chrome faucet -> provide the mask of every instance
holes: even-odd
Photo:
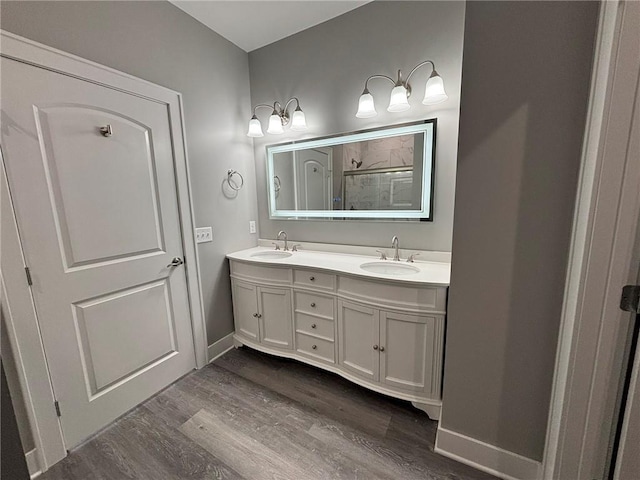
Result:
[[[392,246],[395,250],[394,256],[393,259],[395,261],[400,261],[399,250],[399,241],[397,236],[393,236],[392,241]]]
[[[283,236],[284,243],[284,247],[283,249],[284,251],[288,251],[287,235],[285,231],[280,231],[277,236],[277,240],[281,240],[281,236]]]

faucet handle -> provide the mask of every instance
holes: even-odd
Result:
[[[380,253],[380,260],[387,260],[387,256],[385,251],[377,249],[376,252]]]
[[[271,243],[275,246],[275,250],[280,250],[280,246],[277,243],[273,242]]]
[[[294,244],[291,249],[292,252],[296,252],[298,251],[298,247],[302,246],[299,244]]]
[[[413,263],[414,263],[416,255],[417,256],[421,254],[419,253],[413,253],[407,258],[406,262]]]

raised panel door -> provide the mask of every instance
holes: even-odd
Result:
[[[338,325],[339,353],[339,364],[347,371],[369,380],[379,381],[379,311],[375,309],[351,302],[339,300]]]
[[[293,349],[292,330],[292,311],[291,290],[277,288],[259,287],[258,291],[259,299],[259,310],[260,342],[263,344],[284,349]]]
[[[380,311],[380,346],[381,382],[394,388],[415,392],[429,392],[431,387],[432,370],[434,366],[435,317],[411,315],[385,311]]]
[[[27,263],[33,278],[32,291],[53,387],[62,412],[61,423],[65,444],[69,449],[195,367],[194,347],[185,271],[179,260],[184,256],[175,171],[174,143],[169,105],[2,57],[2,141],[3,155]]]
[[[259,341],[258,305],[257,296],[257,288],[255,285],[235,280],[233,280],[233,303],[235,327],[236,333],[255,341]]]

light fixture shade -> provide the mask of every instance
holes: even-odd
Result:
[[[375,109],[374,102],[372,95],[367,91],[361,95],[359,100],[358,109],[356,116],[358,118],[369,118],[378,115]]]
[[[389,105],[386,111],[393,112],[402,112],[407,110],[411,107],[408,102],[407,92],[406,88],[402,85],[398,85],[393,88],[391,92]]]
[[[249,137],[263,137],[264,135],[262,131],[261,124],[257,117],[255,115],[250,119],[247,135]]]
[[[306,120],[304,112],[298,107],[294,112],[292,116],[291,125],[290,129],[294,131],[303,131],[307,130]]]
[[[267,129],[267,133],[272,134],[280,134],[284,133],[284,130],[280,116],[274,112],[269,118],[268,128]]]
[[[432,105],[440,103],[448,99],[448,95],[446,93],[444,88],[444,84],[442,79],[439,75],[434,73],[428,80],[426,85],[425,92],[425,96],[422,102],[425,105]]]

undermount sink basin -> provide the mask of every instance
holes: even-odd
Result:
[[[421,270],[414,265],[390,261],[384,262],[370,262],[360,265],[360,268],[368,272],[389,275],[408,275],[417,273]]]
[[[256,252],[250,255],[251,257],[261,259],[280,259],[290,257],[292,254],[289,252],[279,251],[273,250],[271,251],[266,251]]]

